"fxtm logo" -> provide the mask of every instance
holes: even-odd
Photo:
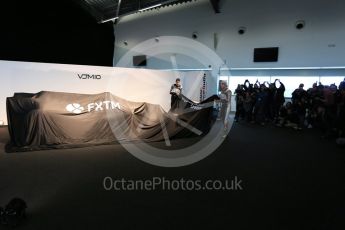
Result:
[[[202,108],[203,107],[193,105],[193,106],[190,107],[191,109],[196,110],[201,110]]]
[[[91,74],[93,75],[89,74],[77,74],[79,78],[79,79],[83,80],[86,79],[90,79],[99,80],[103,77],[100,75],[99,75]]]
[[[121,105],[117,102],[111,101],[99,101],[101,102],[96,102],[87,104],[86,109],[87,107],[87,112],[96,111],[96,112],[99,111],[108,110],[121,109]],[[70,104],[69,104],[65,107],[67,111],[75,114],[79,114],[85,111],[85,108],[78,103],[72,103]]]

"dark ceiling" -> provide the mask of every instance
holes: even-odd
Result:
[[[195,1],[197,0],[74,0],[79,4],[85,8],[98,22],[106,21],[113,18],[135,13],[146,8],[157,6],[154,8],[160,7],[164,7],[164,6],[177,4],[185,2]]]
[[[29,1],[19,0],[1,1],[0,28],[1,28],[0,45],[0,60],[40,62],[87,65],[108,66],[113,66],[114,38],[113,25],[110,23],[98,24],[96,20],[76,2],[73,0],[58,0],[54,1],[42,0],[35,0]]]
[[[19,0],[1,1],[0,28],[1,28],[0,45],[0,60],[26,61],[90,65],[100,65],[111,66],[113,61],[114,43],[115,39],[112,23],[98,23],[116,17],[117,15],[122,16],[138,12],[140,9],[144,9],[158,4],[162,4],[160,7],[198,0],[121,0],[121,4],[119,4],[120,0],[58,0],[54,1],[42,0],[33,0],[29,1]],[[219,0],[210,0],[215,11],[217,13],[218,4]]]

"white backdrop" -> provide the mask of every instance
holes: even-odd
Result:
[[[177,77],[181,78],[184,90],[184,94],[192,100],[199,101],[200,89],[202,82],[204,71],[181,72],[175,71],[165,71],[141,69],[74,65],[54,64],[23,62],[0,61],[0,120],[7,124],[6,107],[6,97],[11,97],[16,92],[36,93],[40,91],[49,91],[78,93],[93,94],[105,92],[110,92],[115,95],[131,101],[142,102],[147,102],[161,105],[167,112],[170,108],[170,97],[169,93],[170,87],[174,82]],[[85,78],[86,74],[92,77],[92,75],[102,79],[80,79],[81,74]],[[212,90],[208,90],[206,96],[211,96],[217,89]],[[208,82],[216,82],[212,77],[207,73]]]

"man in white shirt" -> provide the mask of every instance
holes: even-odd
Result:
[[[227,83],[225,81],[221,81],[220,85],[221,93],[220,95],[221,105],[220,117],[222,122],[224,122],[224,130],[226,131],[228,128],[228,124],[230,111],[231,99],[231,91],[228,87]]]

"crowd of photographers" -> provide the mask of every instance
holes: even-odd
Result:
[[[343,137],[345,134],[345,79],[338,86],[334,84],[330,85],[325,85],[314,83],[312,87],[306,90],[304,88],[304,84],[300,84],[298,88],[294,90],[291,96],[291,101],[284,98],[285,85],[277,79],[272,83],[265,82],[261,83],[258,81],[253,84],[246,80],[243,84],[239,84],[235,90],[236,100],[236,109],[235,120],[237,123],[240,119],[248,122],[261,124],[272,123],[280,127],[290,127],[299,130],[306,128],[315,128],[321,130],[324,137]]]

